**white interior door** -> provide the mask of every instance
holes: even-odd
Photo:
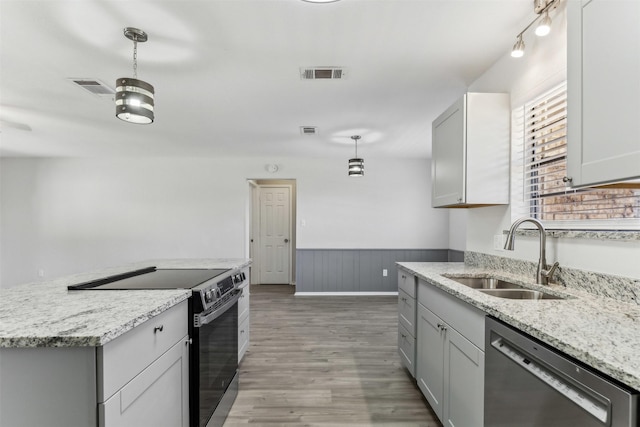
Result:
[[[260,279],[260,284],[290,284],[290,232],[291,228],[290,221],[291,205],[290,207],[291,188],[286,186],[260,186],[260,256],[261,260]]]

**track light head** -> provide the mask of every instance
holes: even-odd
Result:
[[[551,24],[552,22],[549,16],[548,10],[547,10],[535,30],[535,34],[538,36],[545,36],[549,34],[551,30]]]
[[[511,54],[511,56],[515,58],[519,58],[523,56],[524,54],[525,45],[523,39],[522,40],[522,35],[521,33],[518,37],[516,42],[513,47]]]

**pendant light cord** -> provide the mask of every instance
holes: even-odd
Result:
[[[137,37],[134,37],[133,41],[134,45],[133,56],[133,69],[134,79],[137,79]]]

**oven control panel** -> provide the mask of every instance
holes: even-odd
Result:
[[[246,275],[244,272],[240,272],[232,275],[231,278],[233,282],[236,287],[246,280]]]

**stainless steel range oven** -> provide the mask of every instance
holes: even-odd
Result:
[[[189,300],[189,334],[191,338],[190,365],[190,427],[221,427],[237,395],[238,379],[238,321],[237,304],[241,291],[238,290],[248,279],[244,272],[221,269],[158,269],[154,266],[142,269],[68,287],[71,290],[122,290],[145,289],[192,289],[192,296]]]

